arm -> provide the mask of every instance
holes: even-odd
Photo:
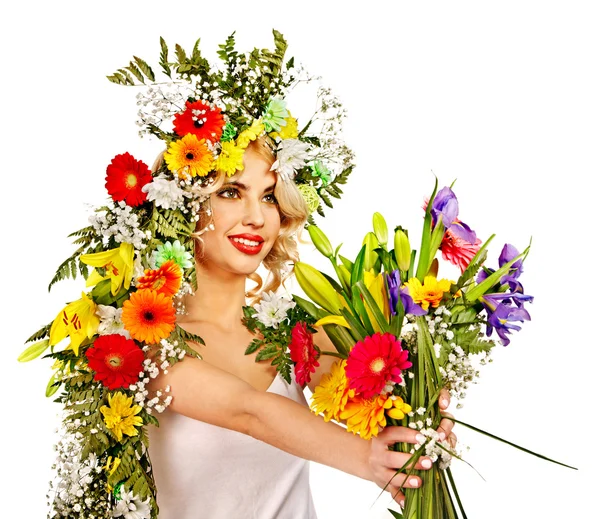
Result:
[[[380,451],[373,455],[374,447],[382,443],[376,440],[366,441],[347,432],[341,427],[313,414],[308,408],[280,395],[259,391],[237,377],[196,358],[187,357],[182,361],[170,368],[167,375],[163,374],[152,381],[153,388],[169,384],[173,400],[170,406],[171,410],[189,417],[249,435],[299,457],[330,466],[361,478],[373,481],[381,487],[385,486],[395,473],[392,467],[401,467],[405,460],[400,463],[400,458],[408,455],[387,451],[389,455]],[[412,476],[404,486],[420,486],[420,479]],[[407,441],[415,442],[415,431],[404,429]]]

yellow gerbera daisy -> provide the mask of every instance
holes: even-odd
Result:
[[[286,124],[285,126],[282,125],[280,132],[272,132],[268,135],[274,139],[278,137],[282,139],[294,139],[298,137],[298,121],[288,113],[288,117],[285,118]]]
[[[339,420],[339,413],[344,409],[349,398],[354,397],[355,391],[349,388],[345,372],[346,360],[341,360],[332,365],[331,372],[323,375],[318,386],[316,388],[311,400],[311,409],[317,414],[323,414],[325,421],[329,421],[330,419]]]
[[[340,414],[340,418],[346,421],[348,431],[358,435],[365,440],[378,435],[380,426],[382,429],[386,424],[385,411],[393,406],[393,399],[385,395],[377,395],[372,398],[367,398],[349,399],[344,409]]]
[[[122,440],[124,434],[130,436],[135,436],[139,433],[136,428],[143,424],[142,417],[136,416],[143,408],[138,405],[132,405],[133,397],[127,397],[122,391],[108,395],[108,400],[109,406],[102,406],[100,410],[104,416],[104,421],[106,426],[114,435],[118,441]]]
[[[241,171],[244,167],[243,162],[244,149],[235,145],[232,141],[222,142],[221,152],[215,163],[215,169],[223,172],[230,176],[234,175],[237,171]]]
[[[427,310],[430,304],[434,308],[438,307],[445,292],[449,291],[452,283],[446,279],[436,280],[435,276],[426,276],[422,285],[417,278],[410,278],[404,286],[408,286],[410,295],[415,303],[421,305],[423,309]]]
[[[199,139],[193,134],[186,134],[183,138],[170,143],[168,150],[164,153],[164,158],[169,170],[177,174],[181,178],[200,176],[206,176],[211,169],[213,162],[213,157],[206,143],[205,139]]]
[[[241,132],[236,141],[238,147],[245,149],[248,145],[250,141],[254,141],[257,137],[264,133],[265,129],[264,124],[258,119],[254,120],[251,126],[245,130]]]

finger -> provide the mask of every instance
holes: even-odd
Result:
[[[447,389],[442,389],[439,396],[438,401],[438,402],[440,409],[444,410],[448,408],[450,404],[450,394]]]
[[[415,444],[418,443],[418,437],[419,433],[412,429],[400,426],[388,426],[374,438],[375,442],[380,444],[386,448],[390,445],[392,445],[398,442],[411,443]]]
[[[452,448],[454,448],[456,447],[457,439],[456,435],[454,433],[450,433],[448,437],[448,441]]]
[[[404,473],[395,473],[397,471],[389,470],[386,476],[388,483],[388,487],[393,486],[407,488],[419,488],[422,484],[421,478],[415,475],[408,475]]]
[[[390,493],[394,501],[396,501],[403,509],[404,505],[405,497],[404,495],[398,487],[397,487],[392,486],[388,487]]]
[[[451,433],[454,426],[454,421],[444,417],[441,421],[437,431],[440,434],[440,438],[442,441],[448,437]],[[452,415],[448,413],[445,413],[444,416],[452,417]]]
[[[396,470],[402,468],[410,457],[410,454],[393,451],[386,451],[383,462],[385,466]],[[422,470],[429,470],[433,464],[431,459],[425,456],[422,456],[415,462],[414,461],[406,468]]]

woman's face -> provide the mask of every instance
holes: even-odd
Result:
[[[228,180],[217,192],[212,194],[210,200],[213,213],[214,230],[208,231],[203,235],[204,246],[201,261],[202,266],[209,270],[219,269],[233,274],[248,275],[254,272],[269,252],[278,236],[280,228],[280,215],[274,191],[277,175],[270,171],[270,163],[254,150],[248,149],[244,155],[244,170],[233,178]]]

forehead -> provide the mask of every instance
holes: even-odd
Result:
[[[270,170],[271,164],[263,157],[259,154],[251,150],[247,150],[244,154],[244,169],[231,177],[225,178],[225,183],[238,183],[250,188],[262,190],[268,187],[273,187],[277,182],[278,176],[275,172]]]

